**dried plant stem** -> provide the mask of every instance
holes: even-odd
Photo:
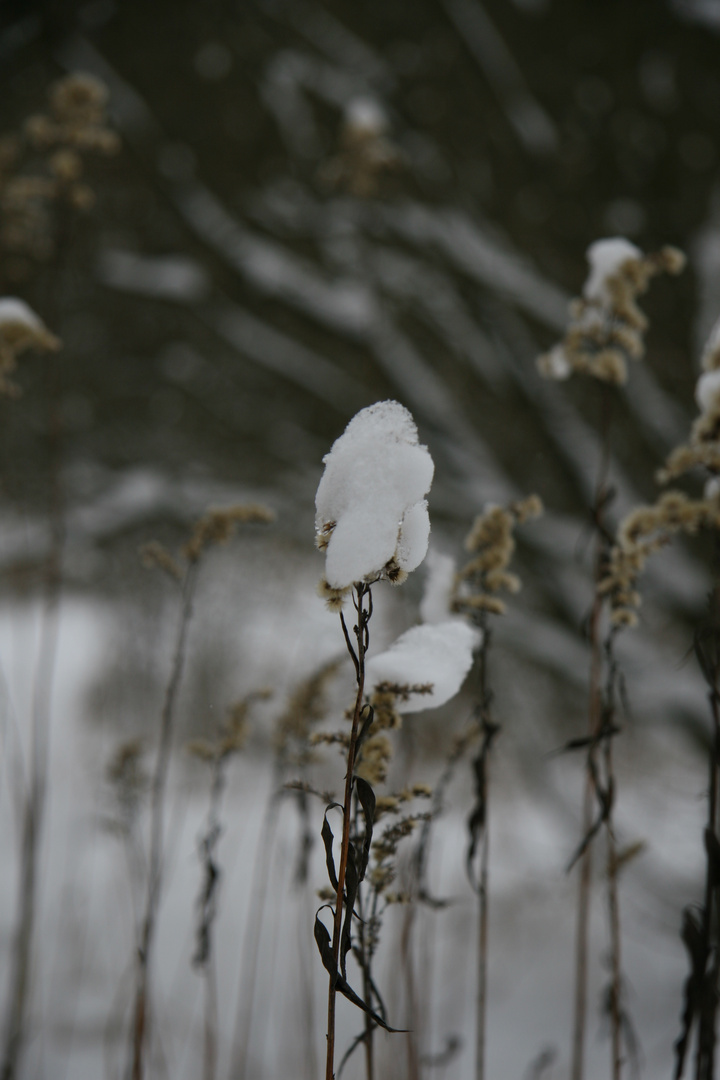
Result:
[[[192,612],[198,565],[197,561],[191,561],[184,577],[182,599],[170,676],[166,689],[161,716],[160,736],[151,790],[150,831],[146,902],[137,954],[135,1000],[132,1031],[132,1080],[142,1080],[144,1073],[144,1054],[149,1034],[149,1001],[150,967],[162,881],[162,871],[164,804],[167,778],[172,746],[176,703],[185,663],[187,638]]]
[[[604,555],[607,543],[603,517],[608,497],[607,479],[610,458],[611,388],[604,385],[601,389],[601,418],[602,446],[592,510],[596,536],[593,575],[594,595],[589,624],[590,664],[588,731],[591,740],[598,735],[602,721],[601,683],[603,662],[602,656],[601,623],[603,600],[598,594],[597,587],[602,577]],[[573,1032],[570,1080],[583,1080],[587,1017],[588,949],[591,900],[592,866],[592,837],[582,853],[578,889],[578,902],[575,947],[575,983],[573,999]],[[595,799],[593,776],[589,759],[585,779],[583,810],[583,837],[589,837]]]
[[[485,1074],[486,1042],[488,938],[488,872],[489,850],[488,822],[486,817],[478,895],[478,974],[477,997],[476,1054],[476,1080],[484,1080]]]
[[[622,1052],[621,963],[621,940],[618,889],[618,865],[616,840],[611,815],[606,822],[608,907],[609,920],[611,977],[609,1007],[611,1026],[612,1080],[620,1080],[623,1062]],[[608,789],[612,790],[614,779],[612,736],[608,735],[604,741],[605,772]],[[612,806],[608,813],[612,814]]]
[[[703,996],[704,1005],[700,1010],[699,1027],[696,1054],[696,1080],[712,1080],[714,1073],[718,995],[718,949],[715,937],[718,931],[717,870],[715,854],[718,843],[718,814],[719,792],[718,788],[720,760],[720,692],[717,687],[720,668],[715,644],[711,673],[712,681],[709,697],[713,727],[710,746],[709,759],[708,814],[705,839],[706,857],[706,876],[702,917],[702,948],[705,961]],[[711,601],[712,614],[716,616],[720,600],[720,586],[716,586]]]
[[[408,1032],[406,1040],[407,1052],[407,1080],[420,1080],[421,1075],[417,1033],[418,1028],[419,1008],[417,983],[413,953],[413,931],[416,903],[414,899],[408,906],[403,923],[401,939],[401,957],[407,995]]]
[[[584,1073],[584,1055],[587,1019],[588,950],[593,854],[593,846],[591,841],[586,844],[581,860],[578,888],[578,901],[575,948],[575,976],[571,1080],[582,1080]],[[601,601],[596,597],[591,618],[591,658],[589,732],[591,737],[596,737],[601,721],[600,682],[601,658],[599,632]],[[590,834],[595,800],[593,779],[589,768],[585,775],[582,832],[583,838]]]
[[[23,809],[16,931],[14,935],[9,985],[8,1008],[0,1073],[1,1080],[13,1080],[18,1071],[25,1033],[25,1020],[30,989],[33,941],[37,903],[38,859],[47,795],[51,709],[57,653],[65,528],[63,497],[60,480],[61,424],[58,405],[59,391],[56,359],[46,359],[45,378],[48,389],[47,441],[50,472],[50,547],[44,573],[40,639],[32,708],[27,789]]]
[[[492,693],[489,687],[488,666],[492,634],[487,616],[484,612],[480,620],[480,627],[483,637],[478,659],[478,705],[477,712],[482,740],[474,765],[476,784],[478,826],[482,831],[481,838],[480,872],[475,883],[478,908],[478,949],[477,966],[475,1072],[476,1080],[485,1080],[486,1045],[488,941],[489,822],[488,817],[488,783],[489,761],[492,744],[499,729],[491,718]]]
[[[214,958],[210,956],[205,966],[205,999],[203,1045],[203,1080],[215,1080],[217,1065],[217,1037],[218,1027],[217,990]]]
[[[246,1074],[256,988],[258,965],[264,918],[267,908],[267,894],[280,802],[277,783],[273,782],[272,789],[266,808],[254,860],[250,907],[243,942],[243,958],[241,984],[239,988],[233,1048],[233,1057],[230,1077],[234,1080],[244,1080]]]
[[[356,648],[352,643],[342,613],[340,615],[345,639],[356,669],[357,690],[348,749],[343,808],[343,828],[337,877],[338,881],[333,927],[332,948],[333,965],[336,972],[339,959],[343,909],[343,899],[349,847],[352,795],[354,776],[355,754],[361,714],[364,702],[365,656],[368,645],[368,625],[372,612],[372,596],[370,586],[359,582],[354,588],[354,601],[357,613],[357,620],[354,630]],[[327,1034],[326,1080],[334,1080],[335,1019],[336,1005],[336,977],[329,975]]]

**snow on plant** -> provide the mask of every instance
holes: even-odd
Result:
[[[20,393],[19,387],[10,377],[17,367],[17,357],[28,349],[36,349],[42,351],[56,351],[60,346],[60,342],[45,326],[41,319],[23,300],[13,297],[0,297],[0,395],[15,397]]]
[[[419,444],[416,426],[410,412],[396,401],[383,401],[364,409],[355,416],[324,459],[325,470],[316,495],[316,546],[326,552],[325,592],[332,606],[357,582],[369,583],[384,578],[395,584],[401,583],[422,561],[427,551],[430,526],[425,496],[432,482],[434,465],[427,448]]]
[[[396,401],[382,401],[362,410],[353,418],[324,459],[325,469],[316,494],[316,546],[326,552],[326,567],[320,590],[332,609],[339,610],[343,633],[356,673],[357,689],[349,736],[344,733],[339,738],[347,748],[342,833],[338,867],[334,861],[332,830],[325,812],[323,831],[333,902],[328,903],[334,923],[331,935],[317,912],[314,931],[321,957],[329,976],[326,1080],[334,1079],[335,1005],[338,991],[366,1013],[366,1045],[370,1045],[373,1027],[389,1027],[384,1019],[384,1007],[369,976],[370,952],[362,930],[359,948],[364,976],[363,997],[354,992],[347,981],[346,958],[351,949],[354,911],[362,906],[361,884],[367,871],[377,799],[370,782],[382,777],[390,749],[381,728],[394,725],[394,708],[376,710],[366,699],[366,655],[369,644],[369,624],[372,613],[372,584],[382,579],[398,585],[425,559],[430,529],[426,499],[435,469],[427,448],[419,443],[416,425],[409,411]],[[343,601],[351,591],[356,620],[350,634],[342,611]],[[357,769],[363,744],[365,748],[365,776]]]
[[[695,395],[699,413],[692,426],[688,442],[674,449],[657,475],[659,482],[666,483],[699,467],[705,471],[706,480],[703,497],[694,499],[676,489],[667,490],[653,505],[644,505],[634,508],[619,525],[615,544],[611,550],[605,575],[599,586],[600,593],[609,598],[612,624],[616,626],[635,626],[641,599],[637,586],[637,580],[650,556],[668,545],[676,533],[694,534],[701,530],[720,530],[720,490],[717,483],[720,473],[720,319],[713,328],[702,355],[702,372],[697,382]]]
[[[657,253],[645,255],[625,238],[618,237],[595,241],[587,250],[589,272],[581,298],[574,299],[570,306],[570,321],[564,340],[538,359],[539,372],[546,378],[560,380],[567,378],[574,372],[581,372],[605,382],[621,385],[627,381],[627,360],[641,360],[645,352],[644,335],[647,328],[647,319],[637,305],[636,297],[647,290],[651,278],[663,272],[677,275],[685,266],[685,257],[681,252],[667,245]]]
[[[366,675],[367,682],[374,687],[388,685],[399,688],[396,710],[401,714],[436,707],[444,704],[458,692],[472,665],[474,648],[479,644],[479,634],[464,622],[458,619],[444,622],[413,627],[400,636],[387,650],[368,661]]]

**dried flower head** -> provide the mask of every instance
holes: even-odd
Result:
[[[402,156],[389,137],[389,121],[386,113],[376,100],[368,98],[355,98],[350,101],[345,111],[340,134],[340,149],[336,156],[330,159],[320,172],[320,179],[331,188],[345,191],[359,198],[369,198],[378,194],[387,176],[400,170],[402,166]]]
[[[655,254],[646,255],[623,237],[597,241],[588,248],[587,254],[590,270],[581,298],[575,299],[570,306],[570,321],[564,340],[538,359],[538,367],[541,374],[548,379],[565,379],[575,372],[584,373],[608,383],[621,386],[627,380],[627,361],[641,359],[645,349],[643,336],[647,328],[647,319],[636,304],[636,297],[646,291],[652,277],[663,272],[677,275],[686,263],[683,254],[673,247],[665,247]]]
[[[693,500],[680,491],[670,491],[662,495],[654,505],[637,507],[623,520],[618,531],[616,544],[611,549],[607,571],[598,586],[599,594],[609,598],[611,609],[611,622],[617,626],[634,626],[637,622],[636,612],[642,600],[635,584],[649,557],[666,546],[679,531],[692,536],[702,529],[720,530],[720,493],[710,490],[703,499]]]
[[[478,613],[503,614],[506,607],[497,594],[501,592],[517,593],[521,586],[520,578],[508,570],[515,548],[514,531],[516,527],[542,514],[543,510],[542,502],[536,494],[515,502],[505,507],[491,505],[475,521],[465,541],[465,548],[472,556],[456,576],[452,602],[453,610],[470,614]]]
[[[225,508],[211,509],[197,521],[190,539],[183,548],[183,555],[190,562],[196,562],[208,546],[227,543],[239,523],[272,523],[275,519],[275,512],[260,504],[249,503]]]
[[[665,483],[697,467],[703,468],[713,476],[720,475],[720,366],[720,319],[712,330],[702,355],[702,372],[697,381],[695,395],[699,413],[692,426],[688,442],[674,449],[668,457],[663,468],[657,474],[658,482]]]
[[[22,276],[34,261],[47,260],[53,253],[56,240],[56,208],[60,203],[82,211],[91,207],[96,199],[92,189],[82,178],[85,168],[83,157],[86,153],[111,154],[119,148],[118,136],[106,126],[105,110],[108,98],[107,87],[94,76],[73,74],[53,84],[49,92],[49,112],[33,115],[25,122],[22,137],[3,139],[0,151],[0,249],[12,256],[6,261],[5,272],[10,276]]]
[[[57,351],[60,347],[60,341],[49,332],[42,321],[30,307],[23,301],[14,297],[2,297],[0,301],[0,395],[19,396],[20,390],[16,383],[9,377],[16,369],[18,356],[31,348],[41,351]]]

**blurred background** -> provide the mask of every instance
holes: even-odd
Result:
[[[393,397],[411,409],[437,466],[430,504],[435,549],[454,554],[482,505],[538,492],[548,513],[519,536],[518,569],[525,586],[497,627],[492,676],[503,734],[498,746],[489,1074],[554,1078],[568,1074],[574,884],[563,871],[579,835],[582,782],[580,762],[548,755],[585,727],[588,660],[582,629],[592,597],[591,508],[601,449],[599,388],[585,380],[547,384],[536,373],[535,358],[563,334],[569,299],[583,288],[586,247],[599,237],[624,235],[646,252],[673,243],[689,256],[680,278],[656,280],[642,303],[650,321],[647,356],[617,395],[611,438],[612,519],[657,495],[654,471],[689,431],[700,350],[720,310],[720,4],[712,0],[573,3],[568,0],[292,0],[6,3],[0,8],[0,136],[16,132],[46,105],[49,86],[68,72],[88,72],[105,81],[119,152],[86,164],[95,203],[70,217],[59,249],[43,256],[0,251],[0,293],[25,298],[64,344],[54,357],[20,359],[18,400],[0,399],[0,700],[4,754],[0,798],[0,951],[9,957],[13,937],[22,779],[42,622],[41,590],[59,504],[64,530],[59,650],[53,680],[50,775],[25,1077],[121,1076],[132,982],[134,886],[111,822],[117,809],[106,768],[121,741],[139,737],[150,755],[169,665],[177,600],[166,583],[140,566],[137,547],[154,538],[176,548],[206,506],[256,499],[277,511],[277,525],[244,534],[204,566],[181,703],[158,971],[158,1039],[152,1075],[199,1076],[202,1033],[199,981],[191,969],[198,836],[207,806],[209,774],[181,753],[181,738],[209,732],[232,700],[268,684],[275,696],[257,709],[246,754],[233,768],[220,860],[226,869],[219,920],[219,1075],[229,1075],[235,1016],[242,1014],[243,935],[258,834],[271,785],[272,729],[290,689],[343,646],[336,622],[313,593],[323,563],[313,550],[314,497],[325,453],[358,408]],[[620,650],[631,705],[620,768],[619,828],[625,841],[647,844],[625,880],[628,983],[645,1076],[669,1075],[686,963],[678,936],[682,907],[702,896],[701,825],[708,723],[702,683],[689,651],[708,588],[707,550],[701,541],[665,553],[644,577],[641,628],[623,636]],[[300,826],[293,806],[284,803],[273,848],[274,899],[264,922],[269,941],[251,997],[258,1002],[245,1067],[247,1077],[313,1076],[323,1045],[323,973],[311,937],[314,890],[323,883],[318,845],[306,897],[295,897],[288,866]],[[460,769],[445,819],[437,888],[458,898],[448,913],[433,913],[433,988],[420,1041],[427,1077],[471,1077],[473,965],[461,970],[474,914],[463,874],[464,819],[471,799],[469,769]],[[397,776],[433,780],[471,705],[463,701],[407,724],[398,738]],[[401,591],[380,590],[373,642],[381,647],[416,620],[424,573],[419,570]],[[608,1050],[600,1009],[607,930],[597,894],[590,1034],[594,1076],[605,1075]],[[387,1077],[405,1076],[402,1037],[382,1036]],[[336,719],[353,689],[346,670],[331,695]],[[359,1024],[347,1007],[346,1040]],[[340,786],[333,758],[325,782]]]

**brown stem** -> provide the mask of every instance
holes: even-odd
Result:
[[[478,964],[477,1008],[478,1018],[476,1033],[476,1080],[484,1080],[485,1074],[486,1039],[488,935],[488,885],[489,841],[487,811],[487,806],[478,896],[478,939],[479,943]]]
[[[42,622],[32,708],[28,772],[28,787],[24,800],[16,929],[14,934],[8,1010],[0,1075],[3,1080],[12,1080],[18,1071],[24,1038],[25,1019],[30,992],[33,942],[37,901],[38,858],[47,794],[52,693],[56,666],[62,577],[62,558],[65,541],[64,506],[60,475],[61,447],[61,423],[58,403],[59,383],[56,357],[46,358],[44,374],[48,394],[47,439],[50,476],[50,548],[44,572]]]
[[[253,1005],[256,999],[256,986],[264,918],[267,910],[267,892],[270,875],[280,804],[277,793],[277,783],[273,783],[255,853],[251,882],[250,904],[243,938],[241,980],[238,990],[232,1064],[230,1075],[234,1080],[244,1080],[246,1074],[251,1032],[253,1027]]]
[[[601,697],[602,647],[600,629],[603,601],[596,591],[602,572],[602,559],[605,548],[604,510],[607,499],[607,479],[610,457],[610,429],[612,405],[611,388],[604,385],[601,389],[601,459],[599,464],[592,511],[596,535],[593,578],[594,596],[589,628],[591,657],[589,695],[588,730],[591,737],[598,735],[601,724]],[[580,870],[575,947],[575,984],[573,1000],[573,1029],[570,1080],[584,1080],[584,1056],[587,1020],[588,949],[592,871],[592,840],[583,851]],[[594,782],[589,766],[585,778],[582,830],[585,838],[591,829],[594,798]]]
[[[370,586],[359,582],[355,587],[357,623],[354,629],[357,649],[354,653],[347,634],[345,634],[349,650],[355,662],[357,677],[357,691],[348,750],[343,807],[343,826],[333,931],[332,948],[333,968],[337,971],[339,958],[343,911],[343,898],[349,846],[351,807],[356,746],[360,719],[364,701],[365,658],[368,642],[368,624],[372,611],[372,599]],[[329,975],[327,1037],[326,1080],[334,1080],[335,1013],[336,1009],[336,975]],[[367,596],[369,602],[366,609],[364,600]]]
[[[611,979],[609,1005],[611,1029],[612,1080],[620,1080],[623,1062],[622,1051],[622,1013],[621,1002],[622,984],[620,915],[618,891],[618,868],[616,839],[612,819],[612,801],[606,821],[608,904],[610,939]],[[608,735],[604,742],[604,749],[606,784],[611,799],[614,786],[614,773],[612,736]]]
[[[164,804],[166,784],[172,745],[176,702],[185,662],[187,635],[192,613],[192,607],[198,567],[198,563],[194,560],[187,569],[183,585],[183,598],[178,622],[176,641],[170,677],[166,689],[161,718],[160,737],[151,791],[151,816],[146,905],[137,956],[136,990],[132,1034],[132,1080],[142,1080],[144,1072],[144,1052],[148,1037],[149,1017],[148,1003],[150,964],[162,879],[162,859]]]

